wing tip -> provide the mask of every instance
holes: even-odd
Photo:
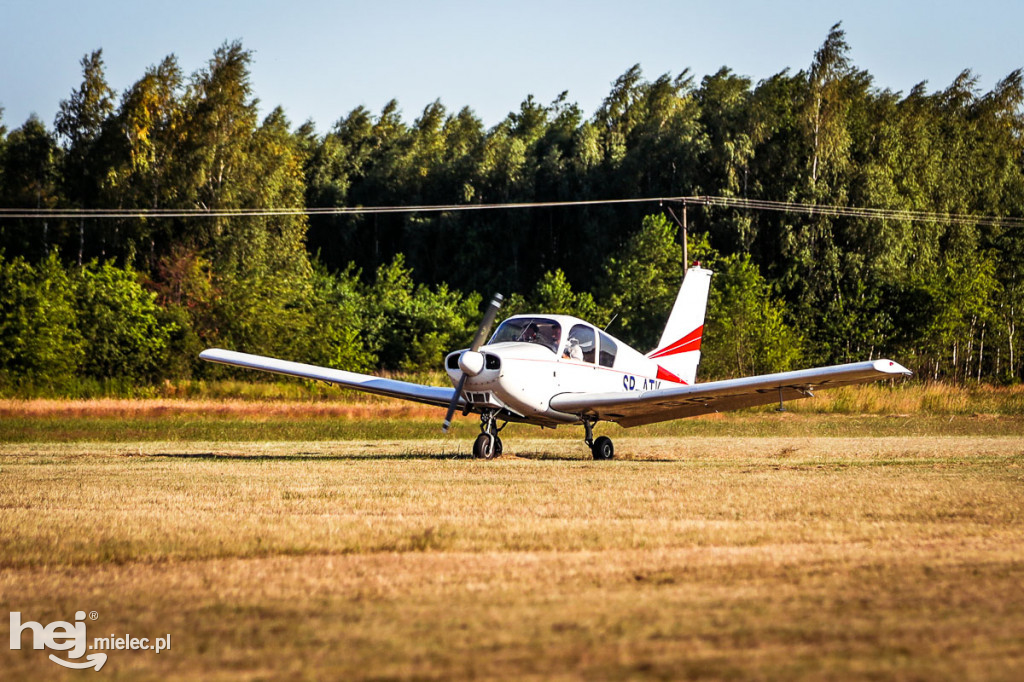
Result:
[[[896,375],[912,376],[913,372],[900,364],[892,360],[883,358],[873,362],[874,369],[882,373]]]

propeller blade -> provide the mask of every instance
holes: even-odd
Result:
[[[495,293],[473,339],[469,350],[476,352],[485,341],[496,318],[497,313],[504,299],[500,293]],[[442,428],[446,434],[449,429],[466,381],[467,376],[464,372],[459,381],[452,399],[449,405]]]
[[[475,352],[484,342],[492,326],[503,301],[503,297],[500,293],[496,293],[492,299],[471,344],[470,349]]]
[[[452,399],[448,407],[445,419],[442,426],[443,432],[447,433],[451,425],[451,421],[458,406],[459,399],[462,394],[462,391],[467,377],[464,373],[459,381]]]

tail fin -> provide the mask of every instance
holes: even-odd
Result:
[[[691,385],[695,382],[697,368],[700,357],[700,349],[712,271],[696,266],[691,268],[687,272],[657,348],[646,356],[650,359],[657,359],[659,366],[659,376],[674,376]]]

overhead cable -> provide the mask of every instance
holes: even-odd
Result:
[[[250,208],[132,209],[101,208],[97,209],[59,208],[50,209],[32,208],[0,208],[0,219],[81,219],[98,220],[121,219],[164,219],[297,216],[327,216],[420,213],[448,213],[474,211],[527,209],[652,203],[667,204],[676,203],[752,211],[767,211],[809,215],[918,222],[1024,227],[1024,218],[1003,216],[966,214],[776,201],[719,196],[673,196],[596,200],[444,205]]]

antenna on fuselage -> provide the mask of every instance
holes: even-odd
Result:
[[[617,318],[619,314],[615,313],[612,317],[611,319],[603,329],[606,333],[608,329]]]

